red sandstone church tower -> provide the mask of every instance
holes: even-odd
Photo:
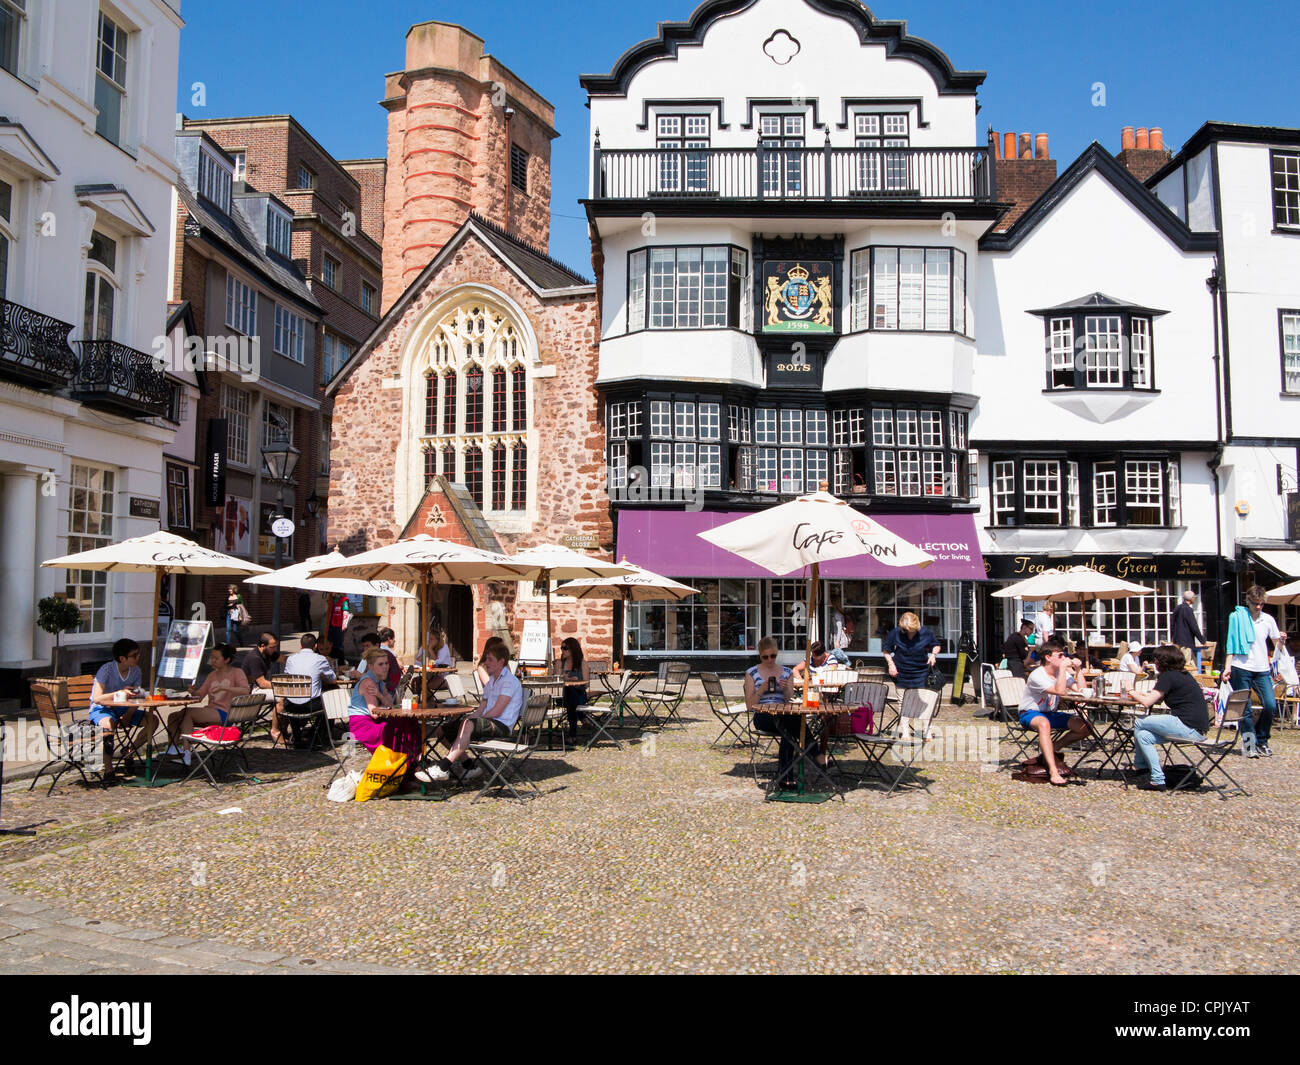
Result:
[[[484,50],[484,41],[461,27],[432,21],[412,27],[407,36],[406,70],[387,76],[388,170],[384,207],[382,318],[376,331],[326,388],[334,400],[329,541],[351,554],[418,532],[508,553],[542,542],[566,542],[607,558],[614,548],[604,477],[604,437],[595,390],[599,337],[595,284],[547,255],[553,106]],[[502,600],[516,641],[525,620],[544,617],[544,599],[533,589],[506,586],[439,589],[437,606],[452,644],[463,658],[474,655],[488,633],[486,608],[491,595]],[[606,658],[611,654],[611,605],[559,600],[553,605],[554,639],[575,634],[591,657]],[[415,610],[405,606],[393,619],[408,657],[418,642]]]

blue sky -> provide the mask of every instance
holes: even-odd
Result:
[[[555,104],[560,139],[553,144],[552,254],[583,273],[591,273],[585,218],[577,200],[586,193],[588,117],[579,74],[608,71],[627,47],[655,34],[657,20],[685,20],[696,5],[690,0],[660,0],[633,4],[567,0],[443,0],[314,0],[313,4],[275,0],[184,0],[178,109],[193,117],[291,113],[339,159],[385,155],[385,113],[379,106],[384,74],[403,68],[405,31],[412,23],[433,19],[460,23],[485,39],[488,50]],[[986,70],[979,127],[1050,134],[1052,154],[1062,169],[1094,139],[1117,153],[1122,126],[1160,126],[1174,150],[1206,120],[1300,127],[1300,97],[1295,78],[1300,6],[1289,0],[1231,5],[1192,0],[1151,0],[1145,4],[1102,0],[1060,6],[1022,0],[977,4],[964,0],[894,0],[870,7],[880,19],[906,19],[911,33],[927,39],[946,52],[957,68]],[[193,107],[190,86],[200,80],[206,88],[206,107]],[[1092,106],[1095,82],[1106,85],[1106,107]]]

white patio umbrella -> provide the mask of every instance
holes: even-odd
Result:
[[[1300,581],[1295,581],[1279,587],[1267,593],[1266,602],[1277,605],[1295,605],[1300,604]]]
[[[1032,601],[1049,601],[1080,604],[1081,610],[1084,648],[1087,649],[1087,612],[1081,607],[1088,602],[1122,599],[1140,595],[1154,594],[1155,589],[1123,580],[1100,572],[1090,567],[1074,566],[1067,569],[1050,569],[991,594],[998,598],[1020,598]]]
[[[555,589],[555,594],[580,599],[605,599],[622,601],[625,617],[627,603],[632,601],[681,600],[701,593],[696,589],[630,563],[624,558],[620,564],[629,567],[632,572],[613,577],[577,579],[560,585]]]
[[[545,582],[546,594],[547,662],[551,662],[551,593],[550,584],[551,580],[564,581],[632,575],[636,568],[625,562],[620,564],[586,555],[561,545],[545,543],[521,551],[511,556],[511,560],[521,571],[519,576],[511,579],[520,581]]]
[[[347,579],[415,583],[419,585],[421,663],[421,702],[428,698],[428,685],[425,681],[429,657],[426,640],[427,630],[427,591],[430,583],[465,585],[486,581],[518,579],[524,568],[508,556],[480,550],[470,546],[419,535],[346,558],[342,561],[310,570],[308,574],[312,578]]]
[[[389,581],[381,579],[365,580],[332,577],[314,577],[309,574],[329,566],[346,564],[349,560],[341,552],[335,551],[329,554],[310,558],[303,562],[263,575],[247,579],[244,583],[251,585],[295,589],[339,595],[359,595],[393,599],[415,599],[414,594]]]
[[[807,655],[811,659],[812,625],[819,597],[820,563],[868,554],[888,567],[926,567],[935,561],[934,557],[824,490],[824,489],[698,534],[704,540],[746,558],[779,576],[810,568],[808,606]],[[803,697],[807,700],[807,673]]]
[[[41,566],[85,571],[155,573],[152,621],[155,635],[150,642],[156,644],[157,617],[164,573],[210,576],[244,576],[271,573],[266,567],[212,550],[170,533],[160,531],[104,547],[44,561]],[[158,663],[155,655],[154,670]]]

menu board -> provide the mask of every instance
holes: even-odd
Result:
[[[524,620],[523,630],[519,654],[519,662],[531,664],[547,664],[549,656],[547,649],[547,630],[545,620]]]
[[[191,682],[197,679],[203,654],[211,635],[212,623],[207,621],[174,621],[171,625],[165,644],[157,675],[161,678],[186,680]]]

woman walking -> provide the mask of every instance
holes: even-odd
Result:
[[[243,643],[243,636],[242,627],[250,618],[237,585],[231,583],[228,587],[228,595],[226,607],[226,643],[238,646]]]

